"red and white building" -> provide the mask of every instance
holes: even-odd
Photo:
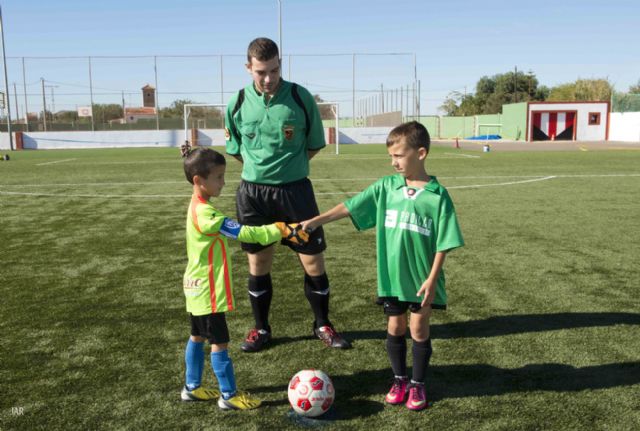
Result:
[[[609,102],[529,102],[527,116],[527,141],[558,140],[583,141],[603,141],[608,139],[609,131]]]

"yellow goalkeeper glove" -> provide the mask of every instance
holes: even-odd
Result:
[[[294,223],[276,222],[275,225],[280,231],[283,239],[284,239],[298,245],[307,243],[309,239],[309,234],[302,229],[299,223]]]

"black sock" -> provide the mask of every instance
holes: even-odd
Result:
[[[259,276],[249,275],[248,284],[249,296],[253,314],[256,324],[256,329],[262,329],[270,331],[268,316],[273,292],[270,273]]]
[[[431,340],[430,339],[420,342],[413,340],[413,367],[412,380],[424,384],[426,372],[432,352]]]
[[[407,352],[407,348],[405,336],[394,336],[388,333],[387,332],[386,346],[389,359],[390,359],[392,370],[395,376],[407,376],[406,358]]]
[[[314,314],[315,320],[314,326],[315,328],[331,324],[328,318],[329,306],[329,281],[326,272],[319,276],[311,276],[305,273],[304,289],[306,297]]]

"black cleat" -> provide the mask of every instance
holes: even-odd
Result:
[[[249,332],[245,340],[241,346],[241,350],[245,352],[257,352],[263,349],[271,340],[271,332],[264,330],[259,330],[253,327]]]
[[[325,345],[329,347],[343,349],[347,349],[351,348],[351,344],[346,340],[331,326],[326,325],[318,328],[314,328],[314,335],[318,337]]]

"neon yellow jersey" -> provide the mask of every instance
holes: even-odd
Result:
[[[275,242],[281,239],[281,234],[278,228],[274,224],[262,226],[243,226],[231,219],[226,217],[212,206],[211,203],[193,194],[188,210],[186,224],[186,239],[188,262],[183,281],[183,289],[186,300],[186,310],[196,316],[235,310],[235,303],[233,293],[232,267],[227,242],[227,238],[237,239],[243,242],[267,245]]]

